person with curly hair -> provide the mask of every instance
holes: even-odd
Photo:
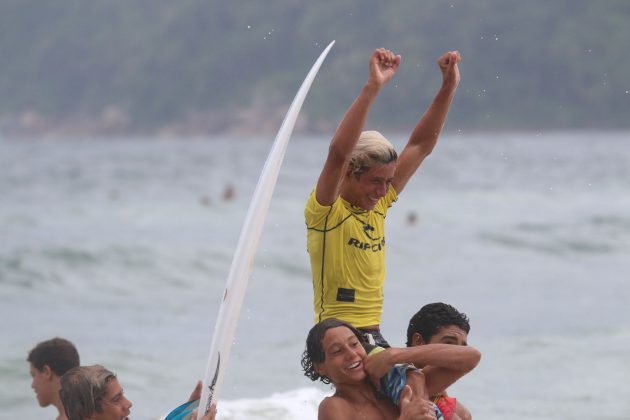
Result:
[[[335,385],[335,393],[321,402],[318,411],[318,420],[338,419],[342,420],[393,419],[401,420],[420,419],[438,419],[442,416],[436,405],[429,401],[428,396],[441,392],[476,366],[481,355],[475,348],[435,344],[409,348],[389,348],[368,356],[361,333],[349,323],[333,318],[329,318],[313,326],[309,332],[301,362],[305,375],[312,380]],[[422,370],[414,369],[412,363],[425,366]],[[389,391],[384,394],[378,392],[385,389]]]

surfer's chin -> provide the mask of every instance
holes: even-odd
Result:
[[[368,196],[365,201],[364,204],[365,207],[363,208],[366,210],[373,210],[374,208],[378,203],[381,198],[382,197],[376,197]]]

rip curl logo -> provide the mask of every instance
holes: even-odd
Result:
[[[363,227],[363,230],[366,235],[369,239],[373,241],[377,241],[380,239],[379,237],[375,238],[370,235],[370,232],[374,232],[375,230],[375,228],[369,224],[367,223],[365,223]]]
[[[379,252],[384,248],[385,244],[385,238],[377,237],[373,237],[372,234],[375,230],[375,228],[369,224],[365,223],[363,227],[363,230],[365,234],[370,241],[361,241],[355,238],[350,238],[347,244],[366,251],[371,250],[374,252]]]

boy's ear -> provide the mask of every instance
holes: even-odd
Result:
[[[426,344],[421,334],[416,332],[412,336],[411,342],[412,346],[418,346]]]
[[[345,174],[346,177],[349,178],[353,177],[353,178],[358,180],[360,176],[354,173],[354,168],[352,168],[348,163]]]
[[[324,364],[322,363],[314,363],[313,366],[314,370],[321,376],[327,376],[325,372]]]
[[[41,370],[47,379],[51,379],[52,378],[54,373],[50,367],[49,365],[44,365]]]

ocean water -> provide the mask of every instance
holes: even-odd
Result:
[[[468,342],[483,351],[480,365],[450,389],[478,419],[630,419],[630,220],[630,132],[559,132],[551,133],[446,134],[388,214],[388,264],[382,332],[392,345],[403,345],[408,318],[426,302],[449,302],[470,316],[472,328]],[[2,419],[54,418],[54,408],[39,409],[30,386],[26,354],[37,342],[58,335],[76,342],[84,364],[101,363],[115,371],[133,403],[132,418],[154,420],[186,399],[204,369],[218,307],[246,210],[272,139],[214,138],[193,140],[136,139],[0,140],[0,403]],[[295,137],[289,145],[247,291],[219,406],[219,419],[315,419],[318,402],[333,390],[310,381],[301,374],[299,360],[312,319],[310,279],[302,207],[319,174],[329,139]],[[234,187],[234,198],[226,201],[221,196],[227,185]],[[418,220],[411,226],[407,219],[412,212]],[[392,137],[399,149],[405,139]]]

